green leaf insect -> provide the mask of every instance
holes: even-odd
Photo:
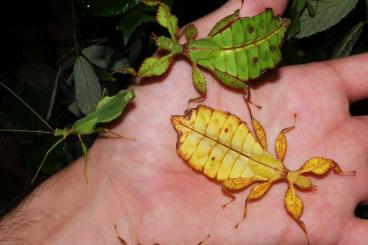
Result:
[[[178,40],[179,36],[178,20],[170,11],[170,7],[164,3],[160,3],[157,13],[157,22],[169,31],[170,38],[165,36],[153,37],[156,45],[159,49],[168,51],[168,53],[162,57],[149,57],[142,64],[137,72],[130,68],[115,69],[116,72],[128,73],[140,77],[149,77],[162,75],[167,71],[172,62],[172,58],[177,55],[184,55],[192,62],[192,79],[195,87],[202,97],[190,100],[204,99],[207,90],[205,77],[199,68],[205,68],[218,78],[222,84],[228,87],[243,90],[248,89],[247,81],[258,78],[267,70],[275,68],[280,62],[282,58],[280,49],[286,32],[290,22],[289,19],[279,17],[274,15],[273,11],[269,8],[257,15],[252,17],[240,17],[238,9],[232,14],[223,18],[214,25],[207,37],[201,39],[195,40],[197,33],[197,28],[192,24],[185,27],[183,31],[187,42],[181,45]]]
[[[13,91],[0,81],[0,85],[1,85],[11,93],[29,109],[49,128],[49,131],[14,129],[0,129],[0,132],[24,132],[37,133],[52,134],[57,137],[60,137],[49,149],[46,153],[31,182],[33,183],[43,166],[49,154],[63,141],[70,135],[74,135],[78,137],[81,145],[85,162],[84,172],[85,172],[86,181],[88,181],[87,176],[87,148],[82,139],[82,135],[89,135],[95,133],[101,134],[110,133],[118,137],[124,138],[106,128],[98,127],[99,124],[113,121],[121,115],[126,106],[135,96],[133,89],[122,90],[113,96],[105,96],[99,101],[94,111],[82,118],[74,122],[70,128],[58,128],[54,129],[35,111]],[[129,137],[124,139],[130,139]]]

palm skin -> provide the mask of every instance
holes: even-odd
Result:
[[[118,233],[130,244],[197,244],[209,235],[207,244],[307,244],[302,231],[286,211],[283,203],[287,185],[282,182],[274,184],[269,192],[260,200],[248,204],[247,216],[236,231],[233,226],[242,218],[244,202],[250,187],[236,194],[237,199],[223,210],[222,205],[230,199],[221,192],[221,186],[191,169],[176,153],[176,133],[170,122],[171,115],[183,114],[189,99],[197,96],[191,81],[191,65],[184,60],[176,60],[167,75],[135,87],[136,98],[127,110],[123,119],[111,130],[127,137],[135,137],[135,142],[104,137],[100,137],[88,153],[88,173],[90,181],[86,186],[81,175],[83,166],[81,159],[46,183],[54,192],[40,191],[40,200],[32,200],[29,206],[40,206],[56,192],[66,202],[51,205],[56,209],[60,205],[60,219],[54,222],[63,228],[47,238],[55,244],[62,244],[71,240],[86,244],[92,241],[96,244],[120,244],[112,227],[117,226]],[[354,218],[354,209],[359,202],[367,199],[368,171],[368,138],[363,136],[368,131],[368,119],[364,117],[356,118],[349,115],[349,102],[363,98],[368,94],[368,54],[339,60],[280,68],[267,74],[259,80],[252,82],[252,101],[263,106],[261,110],[253,108],[253,114],[263,125],[267,133],[269,152],[274,153],[274,140],[281,129],[293,125],[293,115],[297,113],[296,128],[287,134],[289,148],[284,163],[289,170],[297,169],[312,156],[321,156],[335,160],[346,171],[357,171],[356,176],[340,176],[331,172],[323,178],[312,178],[313,184],[319,187],[316,191],[297,191],[305,206],[302,217],[307,229],[311,244],[361,244],[366,243],[368,222]],[[207,97],[204,103],[210,107],[231,112],[249,123],[249,116],[241,93],[227,89],[207,73],[208,88]],[[200,37],[206,35],[213,24],[220,18],[231,13],[240,5],[235,0],[210,15],[196,22]],[[246,1],[240,15],[253,15],[270,6],[278,13],[282,13],[287,1]],[[70,198],[70,191],[78,193],[76,198]],[[64,221],[71,216],[79,218]]]
[[[119,153],[113,162],[109,162],[107,168],[118,167],[111,177],[122,193],[128,193],[124,201],[133,208],[125,215],[131,219],[131,233],[121,233],[128,241],[134,240],[143,244],[196,244],[211,234],[207,244],[306,244],[306,240],[300,228],[287,214],[283,202],[287,186],[283,183],[276,183],[261,201],[249,203],[247,217],[236,231],[233,226],[241,219],[245,199],[250,188],[239,193],[236,200],[224,209],[220,206],[230,200],[221,191],[221,186],[194,171],[177,156],[175,148],[176,134],[170,123],[170,115],[182,114],[186,108],[186,100],[197,95],[192,86],[190,65],[184,61],[177,61],[167,76],[135,88],[137,96],[132,109],[123,121],[115,130],[124,135],[136,137],[136,142],[111,142],[110,148]],[[357,170],[357,176],[341,176],[331,173],[324,178],[313,178],[313,183],[319,187],[316,192],[298,192],[305,205],[305,211],[301,219],[305,222],[311,244],[340,244],[356,243],[360,238],[357,234],[363,225],[368,226],[354,217],[354,209],[358,202],[367,197],[366,188],[368,180],[367,157],[368,139],[361,134],[367,132],[368,124],[367,118],[355,118],[350,116],[348,109],[349,101],[363,97],[362,91],[355,91],[360,88],[368,92],[368,85],[363,85],[364,77],[362,66],[355,74],[352,70],[368,61],[368,57],[365,55],[342,60],[282,68],[253,83],[257,86],[252,88],[252,101],[263,106],[262,110],[253,110],[254,116],[263,124],[268,134],[268,147],[273,153],[274,141],[280,129],[293,124],[293,114],[297,112],[296,129],[287,134],[289,147],[284,163],[288,169],[295,170],[312,156],[321,156],[333,159],[346,171]],[[249,117],[241,94],[224,88],[211,76],[207,74],[208,86],[208,94],[204,103],[211,107],[229,111],[248,121]],[[203,23],[209,23],[211,16],[197,22],[200,31]],[[104,139],[104,145],[111,141]]]
[[[221,205],[227,202],[229,198],[221,193],[221,187],[191,169],[177,156],[175,148],[176,134],[169,121],[171,114],[182,114],[186,107],[186,99],[195,94],[190,81],[190,66],[180,61],[162,83],[136,87],[137,98],[134,103],[134,107],[123,121],[115,130],[124,135],[136,137],[136,142],[111,142],[108,148],[115,152],[119,152],[119,156],[111,155],[115,158],[107,168],[119,168],[116,172],[110,170],[113,179],[122,192],[129,193],[124,200],[135,209],[129,215],[133,221],[137,240],[145,245],[157,242],[164,244],[192,244],[200,241],[210,234],[209,243],[224,244],[246,244],[248,240],[253,244],[266,244],[275,243],[286,244],[305,243],[305,238],[301,230],[287,214],[282,201],[286,191],[286,184],[275,184],[267,195],[259,201],[249,204],[247,217],[237,231],[233,228],[242,216],[243,206],[247,191],[239,192],[237,200],[223,210]],[[366,188],[368,180],[366,151],[368,142],[361,134],[367,130],[367,118],[352,118],[348,111],[348,100],[344,86],[333,69],[327,64],[317,63],[308,65],[282,68],[278,71],[278,79],[274,82],[268,82],[269,78],[265,78],[258,87],[253,90],[252,101],[264,105],[261,111],[254,110],[254,115],[264,126],[268,134],[269,149],[273,149],[276,136],[280,129],[293,124],[293,114],[297,112],[296,129],[288,134],[289,149],[285,161],[286,168],[296,170],[312,156],[321,156],[333,159],[346,171],[357,170],[357,176],[339,176],[332,174],[322,179],[313,178],[313,183],[319,187],[317,192],[298,192],[305,204],[304,220],[312,243],[335,244],[339,241],[343,244],[351,238],[349,232],[357,232],[351,227],[361,222],[355,219],[353,214],[356,204],[366,197]],[[209,91],[205,104],[234,113],[249,121],[246,108],[241,95],[224,89],[213,79],[209,78]],[[360,55],[344,62],[351,62],[368,57]],[[330,65],[340,65],[341,60]]]

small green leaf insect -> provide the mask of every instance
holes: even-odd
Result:
[[[156,45],[159,49],[168,51],[168,54],[161,57],[150,57],[144,60],[138,72],[131,68],[126,68],[116,69],[115,72],[129,73],[141,77],[149,77],[163,75],[168,69],[174,56],[179,55],[184,55],[192,62],[192,79],[195,87],[201,96],[189,101],[200,101],[204,99],[207,90],[205,77],[199,67],[205,68],[218,78],[222,84],[228,87],[242,90],[246,88],[250,92],[246,81],[258,78],[267,70],[272,69],[280,62],[282,58],[280,48],[283,42],[284,37],[290,22],[288,19],[275,16],[270,8],[266,9],[258,15],[251,17],[239,17],[240,8],[232,14],[223,18],[214,25],[207,37],[201,39],[195,40],[197,33],[197,28],[192,24],[185,27],[183,32],[187,40],[185,44],[180,44],[178,39],[179,35],[178,20],[170,11],[170,7],[163,3],[160,3],[157,13],[157,22],[169,31],[171,38],[163,36],[153,37]]]
[[[69,136],[73,135],[77,136],[80,142],[82,149],[85,162],[84,171],[87,182],[87,148],[82,139],[82,135],[89,135],[95,133],[101,134],[110,133],[118,137],[123,137],[105,128],[97,127],[97,124],[110,122],[119,117],[128,103],[135,97],[134,91],[132,89],[122,90],[118,92],[115,96],[105,96],[99,101],[94,111],[82,118],[74,122],[70,128],[58,129],[60,128],[53,129],[43,118],[12,90],[0,81],[0,84],[11,93],[31,111],[49,128],[49,131],[14,129],[0,129],[0,132],[24,132],[37,133],[52,134],[57,137],[61,137],[48,149],[31,182],[32,183],[34,182],[43,166],[49,154],[63,141]],[[124,138],[131,140],[130,138]]]

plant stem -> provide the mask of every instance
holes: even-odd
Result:
[[[54,83],[54,87],[52,92],[49,107],[47,113],[46,120],[49,121],[52,114],[52,113],[54,106],[57,93],[59,81],[62,73],[63,73],[62,68],[62,66],[59,66]]]
[[[74,45],[75,51],[77,56],[79,56],[80,52],[80,47],[79,47],[77,31],[78,31],[78,24],[79,24],[77,16],[75,7],[75,3],[74,0],[71,0],[72,15],[73,25],[73,35]]]

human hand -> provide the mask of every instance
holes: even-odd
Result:
[[[132,220],[136,220],[135,228],[137,240],[144,243],[181,243],[185,244],[198,242],[209,234],[208,243],[228,243],[233,244],[250,242],[255,244],[284,243],[302,243],[306,240],[300,229],[286,213],[283,202],[287,185],[277,183],[262,200],[249,204],[248,215],[237,231],[233,228],[242,215],[244,201],[248,191],[243,191],[237,195],[237,201],[222,211],[221,205],[228,200],[221,192],[221,187],[193,171],[175,154],[175,134],[169,122],[170,115],[183,113],[187,99],[196,96],[192,87],[190,67],[185,61],[179,61],[162,81],[136,88],[137,96],[134,108],[119,129],[123,135],[132,134],[137,138],[136,144],[124,143],[122,158],[121,162],[130,162],[127,172],[132,174],[132,180],[124,185],[129,185],[132,192],[141,195],[128,197],[138,213],[132,215]],[[335,160],[347,171],[354,170],[358,172],[356,177],[330,175],[322,179],[313,179],[313,183],[319,187],[317,192],[298,192],[305,204],[305,211],[303,217],[311,242],[330,243],[357,242],[367,224],[354,217],[354,209],[358,202],[366,198],[367,171],[365,154],[368,143],[360,134],[368,128],[367,118],[354,118],[349,115],[349,102],[363,98],[368,92],[368,86],[364,84],[366,72],[364,67],[358,70],[357,64],[362,64],[368,58],[364,55],[341,60],[282,68],[267,75],[259,81],[255,81],[252,97],[253,102],[263,105],[263,109],[253,113],[264,124],[270,140],[275,138],[280,129],[291,125],[294,113],[298,114],[295,130],[288,134],[289,148],[285,163],[289,169],[297,169],[308,159],[313,156],[324,156]],[[207,78],[209,89],[205,105],[229,111],[245,118],[246,110],[241,95],[226,89],[208,74]],[[210,20],[213,15],[198,21],[199,30],[208,29],[214,24]],[[285,3],[275,3],[280,11]],[[133,173],[129,171],[138,167],[144,168]],[[248,9],[250,15],[258,13]],[[269,148],[273,149],[273,140],[269,144]],[[146,177],[140,177],[142,170]],[[243,8],[247,11],[247,2]],[[162,237],[162,233],[171,235]]]
[[[119,244],[114,229],[116,224],[119,234],[130,244],[196,244],[210,235],[207,244],[305,244],[306,240],[300,228],[287,214],[283,202],[287,186],[283,183],[274,184],[265,197],[256,202],[249,203],[247,217],[235,231],[234,226],[242,218],[244,202],[250,188],[236,194],[237,199],[223,210],[222,205],[230,199],[221,192],[221,186],[194,171],[178,157],[175,147],[177,136],[170,122],[171,115],[184,113],[188,99],[197,96],[191,81],[191,66],[186,60],[177,60],[166,76],[151,80],[146,85],[135,86],[136,98],[121,121],[111,130],[125,136],[137,138],[135,142],[105,137],[100,137],[88,153],[88,173],[90,182],[85,185],[83,175],[83,160],[78,161],[45,183],[22,208],[32,213],[38,207],[44,214],[41,219],[37,216],[38,225],[46,217],[48,233],[41,229],[39,225],[22,231],[27,238],[38,235],[38,241],[51,241],[55,244],[81,243]],[[288,169],[297,169],[311,156],[321,156],[333,159],[346,171],[357,171],[356,176],[341,176],[330,174],[322,179],[312,178],[313,183],[319,187],[316,192],[298,192],[305,205],[305,211],[301,218],[305,223],[311,243],[332,244],[362,243],[367,240],[367,223],[354,217],[354,209],[358,202],[367,199],[368,170],[367,157],[368,139],[361,133],[367,131],[368,121],[366,117],[351,117],[348,110],[350,102],[366,97],[368,93],[368,54],[338,60],[281,68],[270,72],[260,79],[252,83],[252,101],[263,106],[262,110],[253,110],[253,114],[263,125],[268,135],[269,149],[273,149],[273,142],[280,129],[293,125],[293,114],[297,112],[296,128],[287,135],[289,148],[284,162]],[[208,92],[204,103],[213,108],[226,110],[249,122],[249,117],[241,93],[226,89],[207,72]],[[195,22],[199,30],[199,37],[204,37],[216,21],[238,9],[241,2],[233,0],[215,12]],[[270,0],[256,1],[245,1],[240,16],[255,15],[266,7],[272,7],[276,13],[281,14],[287,4],[286,0],[274,1]]]

